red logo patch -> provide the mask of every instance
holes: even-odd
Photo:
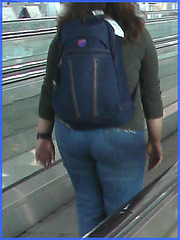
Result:
[[[86,46],[86,39],[79,39],[78,42],[78,46],[82,48]]]

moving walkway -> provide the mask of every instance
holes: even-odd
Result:
[[[160,176],[151,183],[132,199],[128,202],[111,216],[85,236],[84,238],[126,238],[147,238],[149,237],[154,238],[158,237],[161,238],[168,237],[171,232],[177,228],[177,179],[177,162],[171,168],[167,170]]]
[[[3,220],[3,230],[4,236],[12,237],[18,235],[50,214],[54,211],[73,199],[74,197],[72,186],[66,171],[62,165],[61,158],[57,150],[57,145],[55,144],[57,154],[56,159],[57,161],[50,170],[44,171],[41,166],[35,163],[34,154],[39,96],[45,69],[47,51],[49,44],[55,33],[47,31],[33,37],[35,48],[37,55],[31,51],[26,51],[19,53],[19,60],[15,55],[8,59],[10,52],[6,52],[11,43],[14,47],[18,45],[26,47],[27,43],[31,44],[32,36],[6,39],[4,42],[3,53],[5,57],[3,63]],[[147,23],[147,27],[152,35],[157,49],[160,66],[160,75],[162,95],[164,111],[164,121],[163,140],[177,131],[177,19],[172,18],[170,22],[160,21],[152,21]],[[41,40],[42,47],[35,44]],[[16,220],[18,216],[20,222],[17,227]],[[42,203],[43,198],[48,201]],[[9,225],[10,220],[14,225]],[[156,28],[156,32],[152,32],[154,28]],[[51,195],[55,197],[50,200]],[[25,74],[27,78],[23,78]],[[159,24],[159,27],[155,26]]]

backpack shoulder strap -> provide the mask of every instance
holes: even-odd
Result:
[[[55,79],[56,84],[57,82],[57,78],[58,70],[60,62],[60,60],[62,56],[62,47],[61,40],[62,28],[64,27],[61,27],[61,28],[57,30],[57,32],[58,38],[57,36],[58,40],[58,53],[56,62],[56,66]]]
[[[115,54],[116,50],[116,46],[115,42],[116,44],[114,30],[112,26],[104,19],[104,23],[105,23],[108,29],[109,37],[110,46],[113,59],[114,59]]]
[[[117,22],[113,19],[109,18],[105,18],[106,22],[107,22],[111,25],[114,30],[114,34],[119,37],[124,38],[124,31],[123,30]]]

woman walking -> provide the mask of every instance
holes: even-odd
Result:
[[[147,155],[148,157],[148,170],[154,169],[161,161],[162,157],[161,143],[162,119],[163,112],[158,74],[158,62],[156,50],[152,40],[144,25],[143,20],[135,14],[135,3],[70,3],[66,5],[66,12],[63,16],[59,17],[58,26],[59,32],[68,23],[79,19],[83,21],[87,16],[100,15],[98,18],[103,18],[113,27],[115,35],[119,35],[122,52],[122,56],[124,68],[130,92],[134,99],[134,114],[132,119],[125,124],[120,123],[115,125],[105,126],[98,123],[98,127],[88,126],[85,122],[81,122],[81,128],[74,128],[60,117],[58,111],[53,108],[52,99],[52,93],[56,84],[55,80],[57,71],[56,67],[60,49],[60,44],[58,34],[54,38],[50,46],[47,61],[46,77],[43,84],[40,98],[37,141],[36,152],[36,158],[43,166],[47,167],[51,165],[51,161],[55,158],[55,153],[51,135],[55,124],[55,134],[59,150],[63,159],[63,163],[69,173],[75,192],[79,222],[80,236],[82,236],[92,229],[103,220],[110,215],[129,200],[141,190],[143,185],[144,169]],[[148,134],[148,143],[145,142],[145,133],[144,118],[146,119]],[[80,47],[86,46],[86,39],[80,39],[78,43]],[[70,61],[66,72],[72,70]],[[78,110],[77,103],[75,105],[76,110]],[[70,76],[72,80],[72,74]]]

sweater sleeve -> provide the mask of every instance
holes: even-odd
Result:
[[[52,83],[55,76],[56,67],[57,63],[58,51],[59,51],[58,42],[58,36],[56,33],[56,35],[52,41],[49,48],[47,60],[46,69],[46,75],[45,75],[41,90],[39,105],[39,117],[40,117],[44,119],[53,121],[54,119],[55,114],[53,109],[51,101],[52,91]]]
[[[144,33],[145,53],[143,58],[141,62],[140,77],[141,98],[144,111],[145,118],[148,119],[153,119],[161,117],[163,115],[163,111],[161,95],[160,87],[159,72],[158,59],[156,49],[151,37],[148,31],[145,29]]]

